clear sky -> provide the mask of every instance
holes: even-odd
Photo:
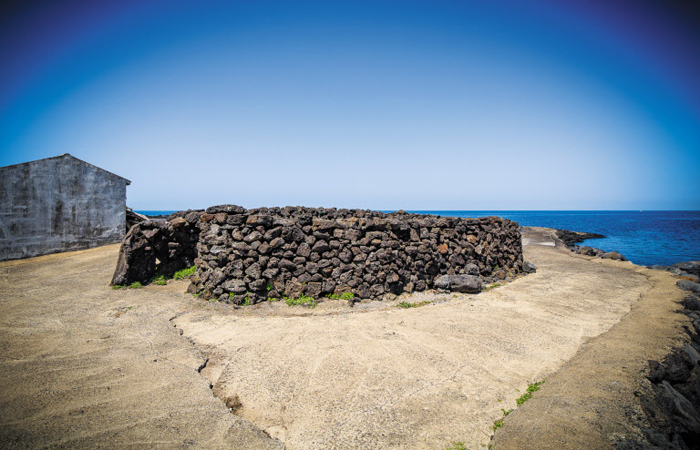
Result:
[[[200,208],[225,202],[252,207],[294,205],[383,209],[700,209],[700,15],[686,2],[637,0],[341,1],[71,1],[16,1],[0,8],[0,167],[67,153],[132,180],[126,204],[138,210]]]

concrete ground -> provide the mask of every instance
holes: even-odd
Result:
[[[443,449],[458,440],[474,450],[495,442],[497,448],[606,448],[616,434],[635,433],[634,394],[647,359],[658,359],[683,338],[685,316],[674,313],[681,295],[670,275],[625,263],[578,256],[558,247],[549,229],[532,229],[524,238],[526,258],[537,265],[538,272],[478,295],[416,294],[391,302],[365,302],[350,308],[341,302],[326,301],[314,309],[270,303],[235,310],[225,305],[207,303],[184,293],[186,282],[117,291],[107,287],[117,258],[117,246],[0,263],[0,447],[7,448],[181,448],[410,448]],[[492,442],[492,423],[512,407],[528,384],[548,378],[532,399],[510,414]],[[400,309],[396,302],[433,302],[418,308]]]

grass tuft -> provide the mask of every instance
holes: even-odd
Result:
[[[523,404],[523,403],[531,398],[533,393],[539,390],[541,385],[543,384],[545,380],[531,384],[528,384],[526,391],[520,398],[516,399],[516,404],[519,406]]]
[[[289,306],[307,306],[311,308],[315,308],[318,304],[313,297],[302,295],[301,297],[295,298],[284,297],[285,302]]]
[[[403,308],[415,308],[424,306],[432,303],[432,301],[423,301],[421,302],[412,303],[408,302],[401,302],[396,305],[396,307]]]
[[[188,268],[175,272],[173,276],[173,279],[178,280],[184,279],[192,275],[197,271],[196,266],[193,266]]]

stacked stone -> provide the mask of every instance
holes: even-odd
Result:
[[[116,268],[111,285],[129,285],[136,281],[146,282],[157,274],[164,274],[169,275],[179,270],[192,266],[196,257],[196,244],[199,239],[199,229],[198,225],[203,211],[183,211],[169,216],[167,221],[144,220],[133,225],[127,233],[122,243]]]
[[[517,223],[496,217],[474,219],[452,218],[404,213],[381,213],[375,211],[294,207],[247,210],[234,204],[208,208],[200,217],[198,224],[200,232],[196,250],[197,275],[190,290],[206,297],[239,304],[247,300],[251,304],[271,298],[308,296],[318,298],[331,294],[353,293],[362,298],[379,298],[385,295],[426,290],[440,275],[477,274],[486,281],[505,278],[509,273],[521,271],[523,262],[520,231]]]

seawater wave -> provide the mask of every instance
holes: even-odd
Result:
[[[670,265],[681,261],[700,260],[700,211],[446,211],[425,210],[410,212],[451,217],[475,217],[498,216],[518,222],[522,226],[534,226],[597,233],[607,237],[603,239],[588,240],[583,245],[589,245],[607,251],[618,251],[635,264],[644,265]],[[146,215],[168,215],[175,211],[150,210],[137,212]]]

